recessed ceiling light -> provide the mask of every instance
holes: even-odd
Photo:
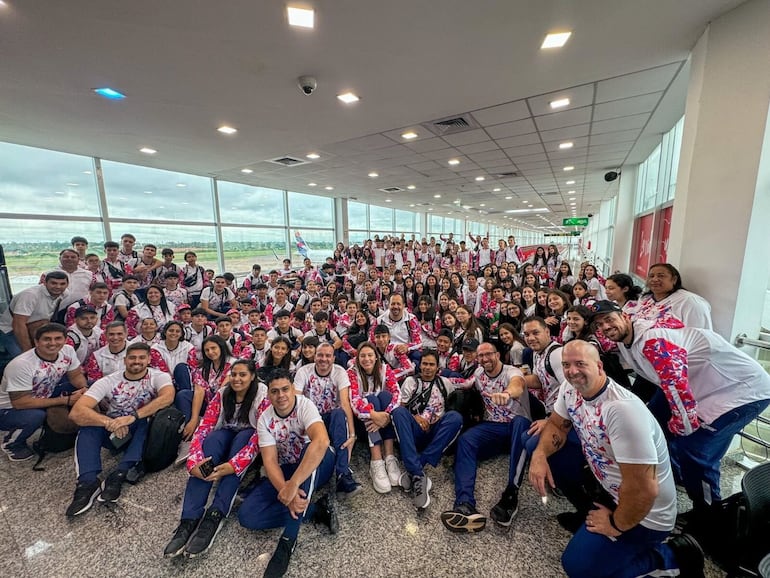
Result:
[[[541,46],[541,49],[545,49],[558,48],[563,47],[571,36],[571,31],[568,32],[550,33],[546,36]]]
[[[402,134],[401,137],[407,140],[410,140],[418,137],[418,134],[412,131],[409,131]]]
[[[310,9],[287,6],[287,10],[288,20],[290,25],[293,26],[314,29],[314,10]]]
[[[414,185],[409,185],[408,184],[407,189],[412,190],[413,190],[417,187]]]
[[[180,188],[185,188],[188,186],[184,183],[177,183],[176,186]]]
[[[310,153],[306,155],[306,158],[313,160],[320,158],[320,155],[316,153]]]
[[[385,202],[389,203],[393,201],[392,200],[388,198],[389,199],[385,199]]]
[[[341,101],[346,104],[350,104],[358,101],[361,99],[357,95],[351,92],[348,92],[337,95],[337,98]]]
[[[531,213],[544,212],[548,212],[548,208],[539,208],[535,209],[510,209],[505,211],[505,212],[510,214],[519,213]]]
[[[235,128],[230,126],[224,125],[217,128],[218,131],[222,133],[227,135],[231,135],[236,133],[239,131]]]
[[[92,89],[96,94],[106,99],[113,100],[121,100],[125,98],[125,95],[114,89],[107,87],[100,88]]]
[[[566,193],[569,195],[573,195],[575,194],[575,190],[570,190]]]
[[[570,141],[571,142],[564,142],[559,144],[559,149],[563,150],[570,149],[574,146],[574,143]]]
[[[476,179],[475,180],[480,182],[485,180],[485,177],[483,176],[478,176],[474,178]]]
[[[436,194],[435,193],[434,198],[441,198],[441,194]]]
[[[243,168],[245,169],[241,169],[241,172],[245,174],[252,174],[253,172],[253,170],[248,168]]]
[[[427,211],[433,211],[433,209],[432,208],[428,208]]]
[[[324,186],[325,190],[330,191],[334,189],[334,187],[332,186]]]
[[[505,199],[507,200],[511,200],[512,198],[512,196],[506,196]]]
[[[570,206],[575,206],[576,204],[576,202],[572,202],[571,201]]]
[[[157,153],[157,150],[153,149],[149,147],[143,147],[138,150],[142,153],[152,155]]]
[[[485,203],[480,203],[479,205],[480,207],[484,207],[486,206]]]
[[[415,207],[415,204],[409,204],[409,207]]]
[[[501,190],[501,188],[497,187],[492,189],[493,192],[500,192]]]
[[[313,182],[311,182],[306,186],[313,187],[317,186],[317,183]]]
[[[367,175],[371,178],[376,178],[380,175],[376,172],[371,172]]]
[[[448,162],[449,165],[456,165],[460,164],[460,163],[459,159],[450,159]]]
[[[550,102],[550,106],[552,109],[556,109],[564,107],[569,105],[570,103],[570,99],[568,98],[562,98]]]
[[[528,204],[528,201],[525,200],[521,202],[525,203],[523,204]]]
[[[472,207],[469,205],[462,205],[462,208],[466,210],[470,209]]]
[[[572,180],[569,180],[564,184],[569,185],[574,185],[576,181]]]
[[[573,166],[566,166],[562,169],[565,171],[570,171],[574,170],[575,167]]]

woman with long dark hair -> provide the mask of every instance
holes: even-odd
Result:
[[[648,273],[647,282],[648,291],[642,295],[636,307],[630,308],[629,313],[636,318],[656,320],[666,316],[671,316],[682,322],[687,327],[713,329],[710,304],[702,297],[684,289],[679,271],[674,266],[667,263],[658,263],[651,266]]]
[[[147,290],[141,303],[129,311],[125,322],[129,338],[135,338],[140,331],[141,321],[146,318],[155,318],[159,329],[162,329],[166,323],[174,319],[175,310],[175,306],[167,301],[161,288],[152,284]]]
[[[371,455],[370,474],[375,490],[379,493],[387,493],[391,491],[391,487],[398,486],[401,473],[394,451],[395,432],[390,415],[391,411],[400,405],[400,390],[394,373],[390,366],[381,362],[375,345],[370,342],[364,342],[358,346],[355,364],[348,372],[352,409],[358,420],[357,429],[362,426],[368,438]]]
[[[210,547],[223,521],[229,514],[242,476],[259,451],[256,430],[258,410],[267,393],[267,388],[258,381],[256,369],[252,360],[237,360],[230,366],[229,384],[214,394],[203,418],[194,433],[187,464],[189,474],[184,495],[180,522],[171,540],[164,550],[164,557],[171,558],[184,554],[189,557],[194,557],[203,553]],[[211,505],[205,509],[214,482],[218,483]],[[206,463],[214,466],[209,474],[202,470]]]
[[[567,261],[562,261],[558,268],[558,272],[555,277],[554,288],[560,288],[564,285],[574,285],[576,279],[572,272],[572,269]]]
[[[414,314],[420,326],[421,343],[423,348],[435,348],[436,344],[436,338],[441,328],[441,324],[439,316],[436,311],[429,296],[423,295],[418,301]]]
[[[293,374],[294,368],[291,358],[291,342],[287,337],[279,336],[272,341],[270,349],[266,355],[264,365],[258,369],[259,378],[264,382],[269,382],[270,375],[276,368],[285,369]]]
[[[642,292],[641,288],[635,285],[630,275],[620,273],[609,276],[605,282],[605,290],[607,299],[613,301],[623,308],[627,305],[631,306],[631,302],[635,302],[640,296]]]
[[[532,258],[531,262],[533,266],[536,272],[541,266],[547,266],[547,258],[545,250],[542,246],[538,246]]]
[[[550,244],[547,249],[546,262],[549,277],[552,279],[555,279],[559,270],[560,266],[559,255],[558,249],[555,244]],[[556,288],[559,288],[559,285],[556,285]]]
[[[440,284],[436,275],[430,273],[426,278],[424,290],[425,294],[429,295],[433,301],[434,304],[438,302],[438,297],[441,291]]]
[[[505,364],[519,367],[523,365],[523,353],[527,346],[517,329],[512,325],[508,323],[502,323],[498,328],[498,338],[492,341],[500,353],[501,361]]]

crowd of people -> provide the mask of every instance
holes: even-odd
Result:
[[[482,532],[488,522],[511,527],[519,507],[519,490],[526,476],[545,502],[550,495],[564,496],[576,509],[558,516],[559,523],[575,534],[561,558],[568,576],[636,576],[658,571],[698,576],[704,565],[696,530],[711,521],[720,502],[720,461],[736,433],[770,404],[770,375],[712,330],[709,302],[684,288],[678,269],[664,262],[651,266],[644,291],[622,272],[603,278],[590,262],[573,269],[552,244],[526,256],[512,237],[492,245],[489,238],[376,238],[347,247],[341,242],[320,267],[307,258],[296,270],[287,258],[282,268],[264,272],[258,263],[244,279],[203,269],[192,250],[178,264],[173,249],[146,244],[138,251],[134,235],[124,234],[119,242],[105,242],[103,257],[89,251],[87,239],[78,236],[59,256],[60,266],[43,274],[39,285],[19,292],[0,318],[0,343],[12,358],[0,385],[0,430],[6,432],[2,447],[12,461],[25,461],[36,455],[28,442],[35,432],[75,431],[76,490],[65,515],[79,517],[97,502],[116,503],[125,482],[139,480],[152,417],[172,406],[184,417],[177,462],[189,471],[179,524],[163,555],[196,557],[207,551],[239,496],[238,522],[247,529],[284,528],[265,576],[285,574],[304,519],[315,519],[336,533],[339,523],[337,497],[352,498],[363,488],[348,464],[357,439],[369,456],[369,480],[378,494],[402,488],[419,511],[430,507],[432,482],[428,475],[446,453],[454,454],[455,504],[440,516],[445,529],[458,533]],[[500,497],[487,516],[478,511],[474,495],[479,463],[496,455],[510,456],[509,477],[500,481]],[[675,482],[685,487],[694,507],[677,518]],[[102,475],[101,448],[120,454],[117,469]],[[266,477],[242,483],[251,467],[262,468]]]

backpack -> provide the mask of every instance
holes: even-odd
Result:
[[[545,355],[544,364],[545,369],[547,373],[554,378],[557,379],[557,377],[553,368],[550,361],[550,357],[554,350],[558,349],[562,347],[562,345],[557,345],[557,346],[549,348]]]
[[[462,415],[463,419],[463,432],[471,427],[480,424],[484,417],[485,409],[483,400],[479,391],[475,387],[468,389],[456,389],[446,397],[445,411],[456,411]]]
[[[199,275],[203,276],[204,270],[202,266],[196,266],[195,270],[193,274],[189,274],[184,277],[183,284],[184,287],[187,288],[195,286],[198,276]]]
[[[446,388],[441,377],[436,376],[427,388],[422,391],[415,389],[415,391],[406,403],[407,407],[412,414],[419,415],[425,410],[432,394],[434,384],[438,386],[446,405],[448,395]]]
[[[177,457],[179,446],[182,440],[182,434],[186,420],[183,414],[172,405],[158,411],[150,422],[145,443],[142,460],[143,471],[148,473],[162,470],[172,464]]]
[[[36,471],[43,471],[46,469],[40,465],[47,453],[59,453],[74,448],[79,427],[69,419],[69,409],[65,407],[55,406],[46,409],[46,416],[39,439],[33,443],[33,449],[38,457],[32,469]]]

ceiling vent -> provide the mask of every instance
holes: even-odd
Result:
[[[498,173],[494,176],[499,179],[516,178],[520,176],[520,173],[513,171],[515,172],[508,172]]]
[[[557,195],[560,193],[556,192],[546,192],[541,194],[544,196]]]
[[[386,188],[377,189],[383,192],[390,193],[394,193],[403,191],[405,189],[398,187],[384,187]]]
[[[463,132],[474,129],[479,128],[478,124],[470,114],[466,113],[461,115],[450,116],[427,123],[422,125],[438,136],[444,136]]]
[[[307,161],[300,159],[288,156],[276,158],[274,159],[270,159],[269,162],[282,165],[287,167],[291,167],[299,165],[306,164]]]

